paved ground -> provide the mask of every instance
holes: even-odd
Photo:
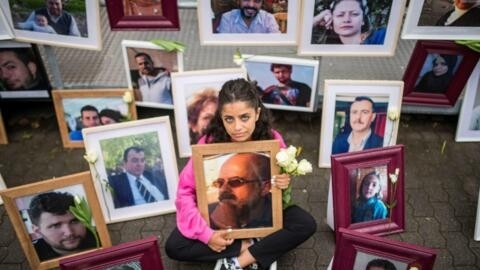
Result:
[[[434,269],[478,269],[480,265],[480,243],[473,241],[477,193],[479,187],[480,163],[480,143],[454,143],[454,136],[457,120],[455,116],[433,116],[405,114],[401,118],[398,143],[405,145],[405,163],[406,232],[388,236],[393,239],[434,248],[439,252]],[[17,186],[50,178],[88,170],[87,163],[82,159],[83,149],[63,149],[52,104],[48,103],[33,104],[19,104],[3,107],[10,144],[0,146],[0,171],[8,187]],[[335,246],[333,233],[325,223],[329,173],[329,169],[320,169],[315,166],[313,174],[296,179],[294,183],[294,196],[297,203],[312,213],[318,224],[318,230],[312,238],[279,260],[279,269],[325,269],[333,254]],[[175,225],[175,213],[107,225],[113,244],[139,239],[151,235],[158,235],[165,269],[213,269],[213,264],[180,263],[164,257],[164,240]],[[275,111],[275,125],[284,135],[287,143],[305,146],[304,157],[317,164],[321,112],[310,114]],[[0,209],[0,269],[29,269],[28,265],[3,205]],[[139,110],[139,117],[144,118],[166,114],[173,118],[172,112],[144,108]],[[177,159],[178,167],[182,168],[186,159]],[[445,141],[447,145],[443,154],[440,149]]]
[[[456,127],[458,107],[444,109],[421,107],[403,106],[402,110],[408,114],[402,114],[397,142],[405,145],[406,194],[406,232],[388,236],[393,239],[434,248],[439,252],[434,269],[480,269],[480,243],[473,241],[473,236],[480,171],[480,143],[454,143],[454,136]],[[46,51],[42,46],[40,51],[52,53],[47,69],[52,77],[52,63],[56,62],[61,70],[61,78],[52,78],[57,87],[78,88],[127,87],[120,45],[121,39],[147,40],[158,38],[177,40],[188,45],[184,58],[185,70],[233,67],[232,56],[235,47],[221,46],[201,46],[198,41],[198,27],[195,9],[180,10],[181,32],[138,31],[110,31],[105,9],[100,10],[104,48],[101,52],[53,47]],[[87,171],[88,167],[82,156],[85,152],[81,149],[63,149],[52,103],[28,103],[1,104],[10,144],[0,146],[0,171],[8,187],[12,187],[78,172]],[[296,249],[279,260],[279,269],[325,269],[333,254],[335,246],[333,233],[325,223],[327,200],[329,170],[315,167],[312,175],[296,179],[294,186],[295,201],[314,215],[318,224],[318,230],[312,238]],[[319,94],[323,92],[323,79],[334,79],[401,80],[416,41],[399,40],[394,57],[322,57],[319,78]],[[167,236],[175,225],[175,213],[108,225],[113,245],[153,235],[158,235],[164,265],[167,270],[212,269],[214,264],[199,264],[175,262],[165,257],[163,245]],[[321,111],[311,114],[305,113],[299,114],[277,111],[275,125],[283,133],[287,143],[306,147],[305,157],[316,165],[318,157]],[[0,206],[0,269],[29,269],[28,264],[3,206]],[[295,47],[245,46],[240,49],[244,53],[295,57]],[[173,111],[139,108],[139,119],[168,114],[173,119]],[[182,168],[187,160],[177,159],[178,167]],[[445,152],[440,152],[445,141]]]

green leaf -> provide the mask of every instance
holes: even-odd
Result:
[[[174,51],[178,51],[183,52],[185,47],[186,47],[184,44],[177,41],[166,40],[162,39],[152,39],[151,42],[156,45],[164,49],[169,52]]]

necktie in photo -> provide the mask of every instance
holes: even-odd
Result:
[[[137,187],[140,193],[143,197],[147,203],[156,202],[156,200],[153,196],[148,190],[142,183],[140,180],[140,178],[137,178],[136,181]]]

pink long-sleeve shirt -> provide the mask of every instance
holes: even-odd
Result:
[[[176,216],[177,226],[182,235],[191,239],[197,239],[203,243],[207,244],[214,232],[214,230],[210,228],[198,209],[196,195],[195,179],[192,159],[190,158],[180,174],[176,200],[175,202],[177,211]],[[274,130],[273,129],[274,139],[279,141],[281,149],[287,147],[281,135],[281,134]],[[198,144],[206,144],[205,137],[204,135],[198,142]]]

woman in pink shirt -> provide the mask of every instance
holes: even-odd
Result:
[[[176,201],[177,215],[177,227],[171,234],[166,243],[166,253],[170,258],[183,261],[190,261],[213,262],[223,258],[222,269],[266,269],[281,256],[307,240],[316,230],[316,223],[314,219],[309,213],[297,206],[293,205],[283,210],[283,228],[257,241],[250,239],[229,239],[227,230],[213,230],[201,215],[197,205],[195,179],[192,160],[190,159],[180,174],[179,184]],[[286,147],[281,135],[271,127],[271,121],[270,114],[259,98],[254,85],[242,78],[225,82],[219,94],[218,105],[215,116],[210,123],[204,136],[200,138],[198,144],[228,142],[241,142],[255,140],[277,139],[282,147]],[[282,189],[286,189],[290,183],[290,176],[285,174],[275,176],[274,187]]]

